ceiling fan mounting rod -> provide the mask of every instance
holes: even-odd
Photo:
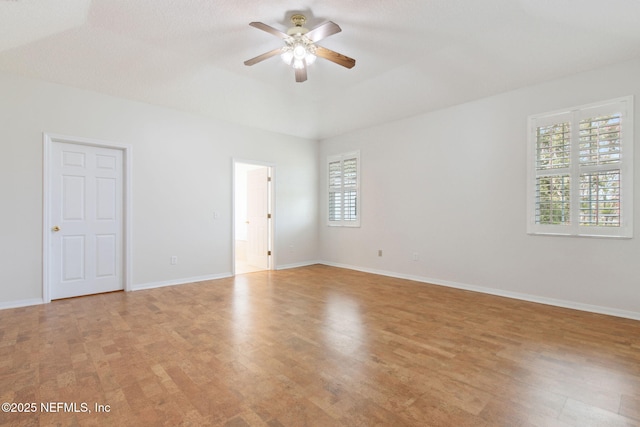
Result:
[[[304,15],[300,14],[295,14],[291,16],[291,19],[290,19],[293,24],[298,27],[302,27],[306,22],[306,18]]]

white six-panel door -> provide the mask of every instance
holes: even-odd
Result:
[[[53,142],[51,147],[50,182],[50,264],[50,297],[55,299],[113,291],[123,290],[123,150],[59,142]]]

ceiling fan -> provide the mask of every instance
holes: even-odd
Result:
[[[310,30],[303,26],[306,22],[306,17],[300,14],[296,14],[291,17],[291,21],[294,25],[285,33],[261,22],[251,22],[249,25],[279,37],[284,40],[284,46],[270,51],[244,62],[246,66],[251,66],[276,55],[280,55],[283,61],[294,68],[296,82],[303,82],[307,80],[307,66],[312,64],[318,56],[350,69],[355,66],[355,60],[346,56],[315,44],[317,42],[342,30],[338,25],[330,21],[324,23]]]

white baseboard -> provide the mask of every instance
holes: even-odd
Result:
[[[600,314],[636,320],[640,320],[640,312],[627,311],[614,308],[592,305],[532,295],[473,285],[465,284],[461,283],[399,273],[382,270],[378,270],[343,264],[326,261],[320,261],[321,264],[369,273],[419,282],[493,295],[514,299],[571,309]]]
[[[31,299],[14,301],[0,302],[0,310],[30,306],[43,304],[45,302],[40,297],[35,299]]]
[[[166,281],[153,282],[142,284],[133,285],[131,288],[131,291],[135,291],[142,290],[151,289],[169,286],[181,285],[191,283],[220,279],[232,277],[232,275],[229,271],[229,273],[225,273],[213,275],[202,276],[187,278],[170,280]]]
[[[317,264],[325,264],[321,261],[315,260],[317,261],[308,261],[297,263],[287,264],[283,265],[279,265],[275,267],[275,270],[282,270],[309,266]]]

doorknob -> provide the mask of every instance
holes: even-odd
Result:
[[[52,229],[52,231],[56,232],[60,231],[60,227],[56,225],[57,226],[53,226]]]

